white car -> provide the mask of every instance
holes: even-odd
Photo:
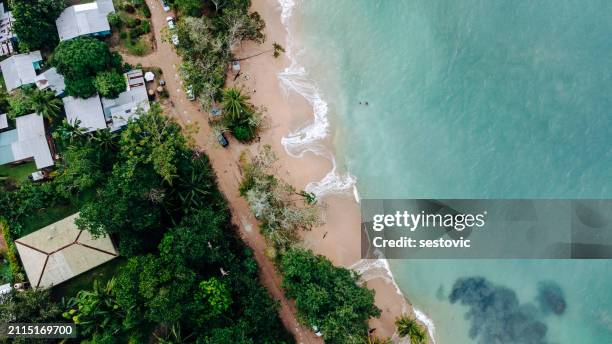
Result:
[[[167,1],[161,0],[160,0],[164,11],[167,12],[171,9],[170,8],[166,2]]]
[[[169,15],[166,19],[169,29],[174,29],[175,27],[174,18],[170,16]]]
[[[191,101],[195,100],[195,97],[193,87],[192,85],[189,85],[186,90],[187,99]]]
[[[166,19],[168,26],[169,29],[172,30],[175,28],[174,18],[170,16],[166,18]],[[173,33],[171,37],[171,40],[174,45],[178,45],[179,43],[179,39],[177,34]]]

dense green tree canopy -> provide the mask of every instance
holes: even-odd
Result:
[[[126,81],[123,75],[117,72],[113,71],[104,71],[97,74],[94,79],[93,84],[100,96],[113,99],[113,98],[117,98],[119,94],[126,90]]]
[[[10,0],[11,13],[15,19],[12,29],[19,39],[19,48],[23,51],[31,51],[44,48],[50,50],[57,44],[58,40],[57,30],[55,22],[59,15],[66,6],[64,0]]]
[[[295,300],[299,315],[308,325],[320,328],[327,343],[336,343],[340,344],[361,342],[367,335],[367,319],[380,316],[381,312],[374,304],[374,292],[358,285],[359,277],[353,272],[347,269],[333,266],[332,262],[321,256],[316,256],[312,252],[301,249],[291,249],[281,257],[281,269],[283,273],[282,286],[285,290],[287,296]]]
[[[88,37],[80,37],[61,42],[55,50],[50,62],[57,68],[58,72],[65,77],[66,89],[66,94],[83,98],[91,97],[96,91],[112,94],[118,93],[126,88],[125,84],[120,89],[116,76],[108,73],[120,73],[122,66],[122,61],[120,55],[116,53],[111,53],[107,45],[103,41]],[[98,74],[102,74],[97,82],[95,82]],[[100,89],[95,88],[97,83]]]

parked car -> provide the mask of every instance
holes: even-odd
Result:
[[[191,101],[195,100],[195,96],[194,92],[193,87],[192,85],[189,85],[186,91],[187,99]]]
[[[223,133],[219,133],[217,136],[217,139],[219,143],[222,147],[226,147],[230,144]]]
[[[166,19],[169,29],[174,29],[175,27],[174,18],[172,16],[168,16]]]
[[[167,12],[171,9],[170,8],[166,2],[167,1],[161,0],[160,0],[164,11]]]

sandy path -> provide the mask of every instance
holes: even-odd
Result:
[[[257,222],[252,216],[246,203],[238,194],[238,186],[241,179],[239,166],[237,164],[241,151],[246,148],[230,138],[231,143],[228,149],[223,149],[210,138],[210,129],[207,122],[207,115],[199,111],[198,102],[191,102],[186,99],[178,72],[181,60],[170,44],[161,40],[162,36],[160,30],[166,26],[165,18],[171,14],[163,11],[158,0],[146,0],[152,14],[151,19],[157,45],[157,49],[154,53],[141,57],[124,55],[124,60],[129,63],[135,65],[139,63],[146,67],[156,66],[161,68],[168,92],[174,106],[165,106],[166,112],[178,120],[182,126],[195,124],[200,129],[194,137],[198,145],[205,149],[217,174],[220,189],[227,197],[234,221],[240,228],[241,236],[254,251],[256,259],[260,267],[260,278],[274,299],[279,300],[280,305],[279,314],[281,319],[286,327],[300,343],[323,343],[312,332],[299,325],[295,317],[295,308],[284,296],[280,286],[280,280],[273,265],[264,255],[265,241],[257,229]]]
[[[178,72],[181,60],[170,44],[161,40],[160,30],[166,26],[165,18],[172,14],[164,12],[158,0],[146,0],[152,12],[151,19],[158,50],[144,57],[124,56],[124,60],[132,65],[156,66],[161,68],[173,106],[165,106],[166,112],[175,118],[183,125],[197,124],[199,130],[194,137],[198,145],[207,151],[217,175],[220,188],[227,198],[235,224],[239,226],[241,236],[254,251],[255,257],[261,268],[261,279],[274,299],[280,302],[280,318],[299,343],[323,343],[310,330],[298,324],[293,303],[285,298],[280,287],[280,279],[273,264],[264,256],[265,240],[259,232],[257,223],[250,211],[246,202],[238,193],[238,186],[241,179],[238,163],[240,153],[245,150],[256,151],[260,145],[270,144],[280,157],[278,175],[298,188],[302,188],[309,182],[319,180],[331,169],[331,162],[311,154],[297,160],[286,154],[281,144],[281,137],[312,119],[312,110],[305,100],[297,96],[291,96],[287,99],[280,88],[276,75],[289,64],[285,56],[275,59],[268,53],[242,61],[242,77],[235,82],[230,79],[228,83],[241,87],[249,94],[254,105],[266,106],[269,126],[262,134],[260,142],[248,146],[242,145],[229,137],[230,145],[227,149],[221,148],[211,137],[206,114],[199,111],[198,102],[191,102],[186,99]],[[325,255],[337,265],[350,266],[360,260],[360,215],[358,206],[350,196],[333,196],[324,199],[328,207],[325,218],[327,224],[304,235],[305,246],[320,254]],[[394,286],[384,279],[375,277],[366,284],[377,291],[376,303],[383,311],[382,318],[369,321],[379,335],[390,336],[394,333],[393,319],[407,306],[404,298],[396,294]],[[266,43],[262,45],[247,43],[237,49],[235,56],[240,57],[250,56],[270,48],[273,42],[285,43],[286,33],[280,22],[280,11],[276,0],[253,0],[253,10],[258,11],[266,23]]]

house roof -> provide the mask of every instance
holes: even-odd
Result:
[[[3,129],[8,128],[8,119],[7,114],[0,114],[0,129]]]
[[[114,11],[112,0],[99,0],[95,2],[71,6],[65,9],[60,15],[56,21],[57,30],[59,35],[60,41],[71,39],[80,36],[106,31],[110,31],[110,26],[107,19],[107,15]]]
[[[78,212],[70,216],[16,240],[15,243],[30,283],[34,288],[47,288],[63,282],[117,257],[118,253],[109,237],[105,236],[95,238],[87,231],[78,229],[74,221],[78,216]]]
[[[6,12],[4,7],[4,3],[0,3],[0,42],[4,41],[13,37],[13,33],[11,29],[11,26],[14,21],[11,11]]]
[[[26,159],[33,158],[38,169],[52,166],[54,163],[45,132],[44,122],[42,116],[34,113],[16,118],[16,129],[0,133],[0,165]]]
[[[64,77],[58,73],[55,67],[54,67],[37,76],[35,79],[35,81],[37,88],[43,90],[48,88],[54,91],[55,95],[58,96],[62,94],[65,90],[65,86]]]
[[[35,83],[36,73],[33,63],[43,60],[40,51],[35,51],[30,53],[14,55],[0,62],[0,67],[5,81],[6,87],[9,92],[25,84]]]
[[[79,126],[85,129],[89,132],[94,131],[99,129],[103,129],[107,127],[99,95],[96,95],[86,99],[69,96],[62,99],[64,104],[65,112],[69,123],[74,124],[77,120],[80,121]]]
[[[102,102],[106,118],[112,119],[112,123],[111,130],[116,130],[127,124],[130,119],[138,117],[138,110],[148,111],[150,107],[145,81],[143,75],[142,70],[132,70],[125,74],[127,82],[127,90],[121,93],[117,98],[113,99],[102,98]]]

